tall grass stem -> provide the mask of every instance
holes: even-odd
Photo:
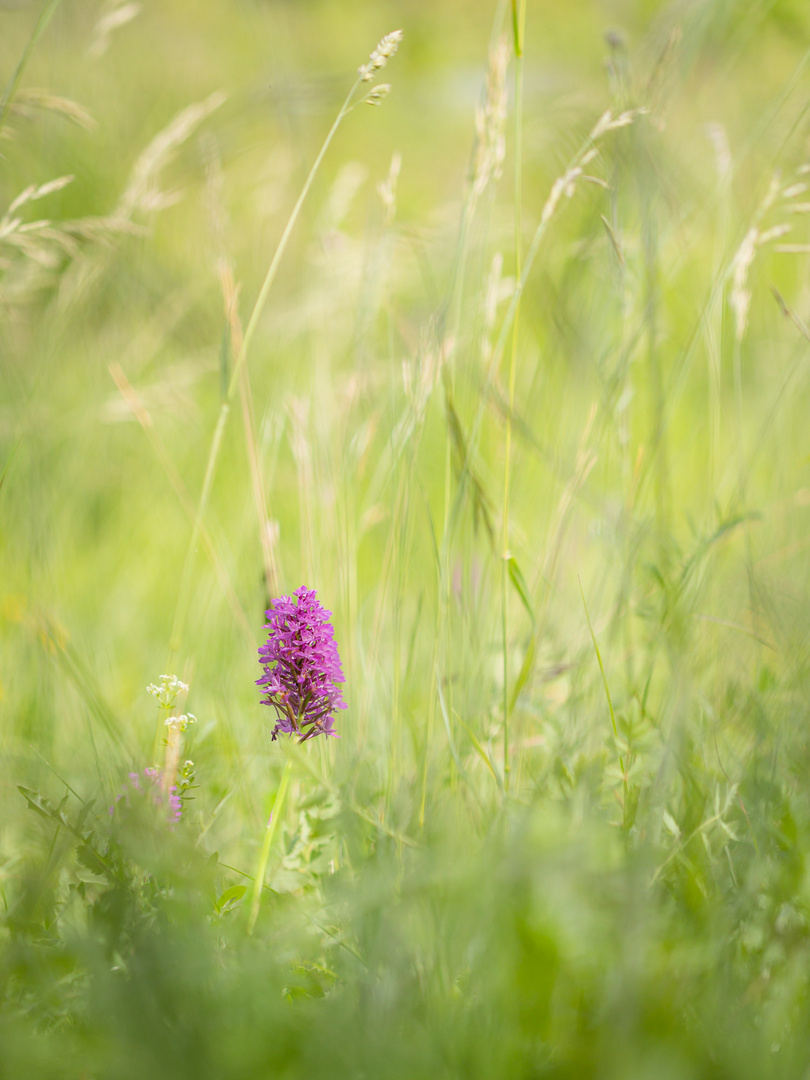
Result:
[[[38,41],[50,22],[56,10],[60,6],[61,0],[47,0],[43,7],[23,52],[6,86],[0,101],[0,130],[3,126],[10,104],[32,52]]]
[[[510,749],[509,738],[510,710],[508,648],[508,617],[509,502],[510,496],[512,424],[514,402],[520,307],[519,298],[514,312],[508,382],[508,406],[506,418],[502,536],[502,570],[501,575],[503,682],[503,716],[504,790],[509,791],[510,763],[509,759]],[[521,213],[522,191],[522,125],[523,103],[523,41],[525,21],[525,0],[512,0],[515,65],[514,197],[515,201],[514,241],[515,249],[515,279],[520,282],[522,258],[522,220]]]
[[[170,644],[170,653],[176,652],[180,646],[189,604],[195,552],[209,498],[232,398],[238,385],[242,368],[245,363],[257,328],[284,253],[304,202],[327,151],[342,121],[349,111],[352,99],[361,81],[357,77],[323,143],[290,215],[266,274],[246,327],[241,345],[220,411],[208,458],[203,486],[186,558]]]

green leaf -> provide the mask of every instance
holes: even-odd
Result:
[[[524,657],[520,670],[513,686],[510,705],[510,712],[514,707],[520,694],[527,683],[532,671],[535,656],[537,636],[532,632]]]
[[[590,618],[580,579],[579,584],[587,621],[589,629],[602,677],[606,697],[614,734],[614,736],[618,737],[617,725],[608,683],[604,666],[593,627]],[[623,763],[620,761],[622,769],[624,768]]]
[[[68,820],[62,812],[60,808],[55,808],[52,803],[38,792],[22,785],[18,785],[18,789],[26,800],[30,808],[49,820],[53,821],[62,826],[70,828]]]
[[[215,906],[217,912],[221,913],[231,907],[243,897],[246,891],[246,887],[240,884],[231,887],[224,891],[216,901]]]
[[[533,628],[535,625],[535,618],[529,589],[517,562],[512,555],[507,557],[507,566],[510,579],[521,600],[521,601],[531,620]]]
[[[109,868],[101,856],[88,844],[82,844],[77,848],[76,855],[78,862],[90,871],[95,875],[105,875],[109,876]]]
[[[501,778],[494,767],[489,755],[480,742],[468,724],[459,715],[458,720],[467,733],[476,751],[479,755],[498,786],[502,791],[503,787]]]
[[[665,826],[675,839],[679,839],[681,835],[681,831],[677,823],[669,812],[665,810],[663,813],[663,822]]]
[[[446,384],[446,412],[451,442],[456,453],[459,469],[459,484],[451,515],[451,522],[455,523],[461,504],[461,498],[467,483],[471,486],[474,525],[480,518],[483,522],[491,545],[494,545],[495,535],[490,508],[491,502],[484,485],[472,462],[471,453],[461,420],[455,408],[450,388]]]
[[[441,711],[452,756],[458,769],[460,774],[464,774],[463,766],[458,755],[452,733],[452,730],[442,689],[440,673],[436,667],[436,677],[438,694]]]
[[[95,803],[95,799],[89,802],[84,804],[77,815],[75,828],[77,832],[81,832],[85,822]]]

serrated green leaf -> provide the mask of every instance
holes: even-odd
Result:
[[[77,848],[76,857],[80,864],[89,870],[95,875],[103,875],[109,870],[104,861],[94,849],[89,844],[82,844]]]
[[[18,789],[21,793],[28,803],[29,807],[47,819],[53,821],[62,826],[69,827],[69,823],[63,813],[58,809],[45,797],[38,792],[18,784]]]

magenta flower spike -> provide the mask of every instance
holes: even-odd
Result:
[[[321,734],[335,736],[333,712],[346,708],[341,691],[335,684],[345,681],[330,619],[331,613],[318,602],[315,591],[302,586],[291,597],[286,596],[273,600],[266,614],[269,621],[265,627],[269,632],[267,643],[259,649],[260,662],[264,668],[264,676],[257,681],[264,695],[262,703],[275,708],[277,723],[271,734],[274,741],[282,733],[298,736],[300,743]]]

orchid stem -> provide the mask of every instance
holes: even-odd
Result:
[[[265,875],[274,837],[285,801],[293,761],[289,757],[285,765],[268,822],[254,880],[248,924],[248,935],[252,934],[258,917]]]

